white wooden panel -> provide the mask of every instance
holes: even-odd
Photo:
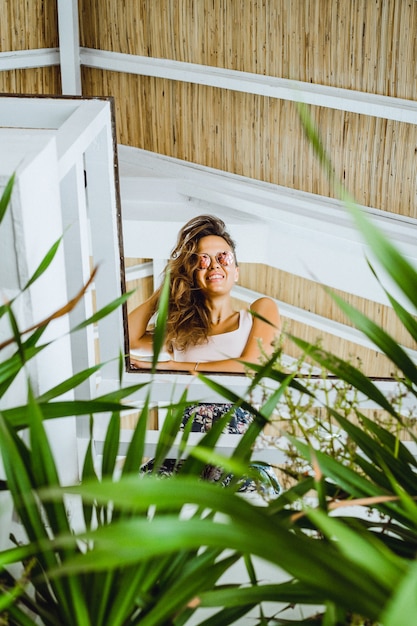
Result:
[[[239,71],[165,59],[152,58],[87,48],[80,48],[81,64],[91,67],[147,76],[151,76],[243,92],[347,111],[372,116],[417,124],[417,103],[413,101],[327,86]]]
[[[110,101],[104,98],[102,99],[89,99],[77,101],[78,100],[68,100],[72,103],[71,112],[59,126],[59,132],[57,135],[57,144],[60,172],[62,178],[78,159],[96,140],[102,129],[111,124],[110,107]],[[60,100],[59,108],[66,100]]]
[[[117,223],[118,214],[113,147],[113,125],[110,100],[0,97],[0,125],[22,126],[18,128],[1,129],[0,180],[17,168],[18,182],[13,200],[16,216],[14,220],[14,239],[9,245],[16,253],[19,284],[24,284],[46,251],[42,247],[62,235],[65,225],[65,250],[60,250],[57,261],[45,275],[28,293],[29,300],[23,308],[24,326],[43,317],[67,301],[67,280],[71,296],[80,289],[89,274],[90,257],[102,266],[95,284],[98,307],[102,306],[120,295],[122,282]],[[57,343],[48,348],[47,358],[35,369],[38,391],[42,391],[70,377],[72,372],[71,347],[73,351],[76,371],[95,362],[93,333],[89,330],[82,334],[68,336],[68,318],[62,318],[51,326],[51,332],[66,335],[60,342],[66,342],[67,352]],[[111,376],[111,385],[118,376],[117,358],[123,347],[122,313],[120,309],[99,324],[100,353],[104,360],[112,361],[102,374]],[[71,482],[78,478],[77,452],[76,425],[79,437],[88,437],[88,427],[79,419],[70,419],[71,437],[67,435],[61,419],[53,440],[59,450],[58,454],[67,471],[72,471]],[[91,314],[91,303],[83,302],[73,314],[72,321],[81,321]],[[83,389],[83,398],[100,394],[98,381],[91,381],[87,388]],[[88,203],[84,184],[84,169],[87,173]],[[13,285],[7,284],[8,292]]]
[[[64,245],[66,267],[71,269],[67,273],[68,291],[71,297],[80,291],[81,286],[87,283],[91,272],[90,255],[89,230],[84,182],[84,171],[83,160],[79,159],[60,182],[63,221]],[[72,335],[72,355],[74,371],[79,372],[95,364],[94,328],[89,326]],[[93,314],[92,289],[91,287],[86,295],[70,314],[71,327],[75,327]],[[80,398],[94,397],[97,382],[94,376],[75,389],[75,397]]]
[[[23,97],[9,96],[2,96],[0,99],[0,127],[27,129],[32,129],[37,130],[42,129],[45,131],[49,129],[57,130],[77,109],[78,105],[72,101],[59,101],[55,98],[32,98],[29,106],[28,99]]]
[[[57,0],[58,18],[59,40],[62,93],[66,95],[81,95],[82,91],[81,84],[80,57],[79,50],[79,27],[78,4],[78,0]]]
[[[117,219],[119,211],[116,194],[113,147],[113,141],[111,133],[111,120],[109,108],[108,115],[109,124],[103,128],[94,141],[87,149],[85,153],[85,162],[87,174],[87,187],[88,211],[94,263],[99,266],[95,279],[97,308],[101,308],[122,294],[122,281]],[[121,306],[115,311],[98,322],[100,353],[100,361],[108,363],[102,370],[102,376],[118,376],[119,365],[117,359],[118,355],[124,351],[123,321]]]
[[[44,48],[42,49],[20,50],[14,51],[0,52],[0,71],[5,71],[17,69],[24,69],[49,66],[58,65],[60,60],[60,54],[58,48]]]
[[[13,238],[8,244],[8,254],[16,254],[17,272],[15,290],[22,288],[37,268],[46,253],[62,234],[62,227],[57,156],[55,138],[41,133],[28,133],[24,130],[10,129],[1,129],[2,158],[0,164],[0,173],[2,180],[16,170],[16,182],[10,206],[13,224]],[[35,391],[40,394],[72,376],[71,347],[68,335],[69,323],[66,315],[55,320],[50,324],[42,337],[42,343],[52,342],[27,365]],[[21,303],[17,310],[17,318],[21,330],[40,322],[67,302],[64,255],[61,247],[57,252],[54,262],[42,276],[20,297]],[[66,418],[46,424],[62,481],[69,484],[78,478],[75,418]],[[27,387],[22,375],[9,391],[14,403],[26,403]],[[11,404],[9,396],[4,399],[5,404]],[[19,136],[25,138],[24,142],[15,139]]]

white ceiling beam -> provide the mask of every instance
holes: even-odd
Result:
[[[410,100],[361,92],[356,90],[344,89],[239,71],[165,59],[160,59],[79,47],[78,7],[76,0],[58,0],[58,16],[60,49],[26,50],[0,53],[0,71],[61,64],[63,94],[69,95],[81,95],[81,65],[114,71],[175,80],[292,101],[408,123],[417,124],[417,102]]]
[[[8,71],[18,69],[26,69],[59,65],[60,59],[58,48],[44,48],[42,49],[22,50],[14,51],[0,52],[0,71]]]
[[[62,94],[67,95],[82,95],[80,59],[79,32],[79,27],[78,4],[77,0],[57,0],[59,41],[59,46],[61,73]]]
[[[80,48],[81,63],[86,66],[120,72],[163,78],[259,95],[357,113],[370,116],[415,124],[417,123],[417,102],[409,100],[345,89],[233,70],[171,60],[146,57],[86,48]]]

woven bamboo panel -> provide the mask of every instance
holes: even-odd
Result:
[[[40,68],[4,71],[0,72],[0,93],[7,94],[43,94],[52,95],[61,94],[61,83],[59,67],[46,67]]]
[[[1,0],[1,21],[0,52],[54,47],[58,47],[58,31],[56,2],[41,0]]]
[[[137,425],[140,416],[140,412],[132,412],[132,413],[121,415],[121,428],[128,430],[134,430]],[[159,426],[158,421],[158,407],[153,407],[149,409],[148,422],[148,430],[157,430]]]
[[[164,58],[280,77],[393,96],[413,99],[417,91],[417,76],[415,72],[415,34],[417,30],[417,5],[415,1],[395,0],[308,0],[293,3],[286,0],[253,0],[243,2],[239,0],[125,0],[119,3],[112,0],[80,0],[80,28],[81,46],[152,57]]]
[[[111,95],[115,97],[118,142],[246,176],[334,198],[334,190],[324,174],[311,145],[304,135],[294,103],[252,95],[179,82],[83,68],[83,89],[85,95]],[[342,181],[358,203],[417,218],[417,183],[415,174],[417,167],[417,126],[413,125],[312,106],[311,113],[333,165],[338,179]]]
[[[139,265],[149,260],[150,259],[138,258],[130,258],[126,257],[125,260],[125,266],[126,268],[133,267],[137,265]]]
[[[326,317],[345,324],[349,323],[332,299],[325,291],[320,284],[270,267],[253,264],[241,264],[239,283],[253,290],[257,289],[263,293],[267,293],[272,297],[321,316]],[[396,315],[390,307],[337,290],[332,291],[343,298],[356,308],[379,324],[398,341],[411,348],[415,346],[404,329],[398,328]]]
[[[319,345],[325,350],[348,362],[368,376],[380,378],[392,378],[396,373],[392,365],[385,356],[378,352],[345,340],[330,334],[325,333],[307,325],[282,317],[282,327],[284,335],[283,348],[285,353],[295,358],[299,358],[303,355],[301,351],[287,335],[291,335],[303,340],[314,345]]]

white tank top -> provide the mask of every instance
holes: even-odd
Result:
[[[252,327],[253,319],[251,314],[246,310],[241,310],[239,316],[239,327],[233,331],[209,336],[207,342],[199,345],[191,346],[183,351],[174,350],[173,361],[186,362],[207,362],[240,357],[245,347]]]

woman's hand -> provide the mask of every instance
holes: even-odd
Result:
[[[170,371],[193,372],[197,363],[187,362],[177,362],[173,360],[165,360],[157,362],[156,371]],[[131,357],[130,361],[132,369],[139,370],[152,370],[152,361],[148,360],[141,360]]]

